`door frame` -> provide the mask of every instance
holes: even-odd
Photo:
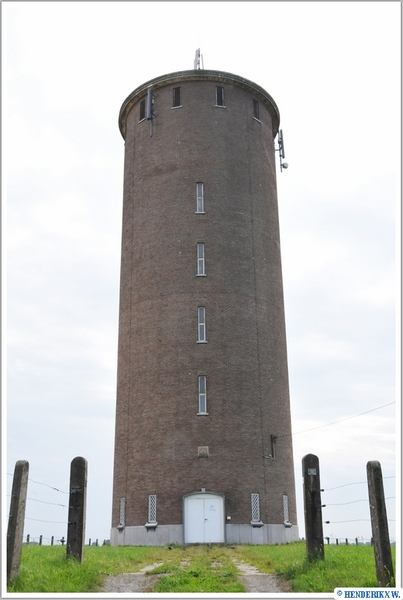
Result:
[[[186,537],[187,539],[187,528],[186,501],[193,496],[203,498],[203,497],[207,498],[212,496],[218,498],[222,500],[222,517],[220,537],[222,538],[222,541],[214,543],[225,543],[226,536],[225,527],[225,496],[224,494],[207,490],[202,490],[194,492],[183,495],[183,530],[184,544],[188,543]],[[209,543],[207,542],[190,542],[193,543]]]

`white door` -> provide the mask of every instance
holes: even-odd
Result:
[[[225,541],[224,530],[224,498],[218,495],[206,493],[200,493],[185,497],[184,506],[184,525],[185,543],[222,543]]]

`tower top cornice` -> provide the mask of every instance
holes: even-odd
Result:
[[[193,69],[165,74],[150,80],[137,87],[126,99],[123,103],[119,115],[119,128],[124,140],[126,135],[126,125],[127,117],[134,104],[151,88],[156,89],[172,84],[188,81],[215,81],[221,83],[227,83],[247,90],[266,105],[272,117],[273,133],[273,137],[277,136],[280,120],[280,116],[278,107],[273,99],[262,87],[247,79],[234,74],[222,71],[198,69]]]

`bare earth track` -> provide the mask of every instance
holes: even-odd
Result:
[[[107,577],[102,593],[151,593],[162,575],[147,575],[147,572],[152,570],[163,563],[156,563],[145,567],[138,572],[134,573],[128,573]],[[285,593],[290,592],[286,585],[278,576],[260,573],[257,568],[246,563],[232,560],[240,573],[239,578],[245,587],[247,593]]]

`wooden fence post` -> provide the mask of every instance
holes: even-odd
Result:
[[[380,587],[394,586],[394,574],[389,536],[387,517],[384,493],[381,465],[378,461],[369,461],[367,464],[367,474],[369,498],[372,531],[377,578]]]
[[[23,538],[26,503],[28,481],[29,465],[28,461],[21,460],[16,462],[14,473],[10,505],[7,535],[7,579],[11,580],[18,576],[19,573]]]
[[[77,457],[71,462],[70,481],[70,494],[66,556],[75,558],[81,562],[83,562],[84,547],[85,541],[86,498],[87,480],[87,461],[81,457]]]
[[[321,503],[320,484],[319,461],[318,457],[312,454],[309,454],[303,457],[302,462],[304,493],[305,526],[306,538],[306,548],[308,558],[319,558],[324,559],[324,548],[322,518]]]

